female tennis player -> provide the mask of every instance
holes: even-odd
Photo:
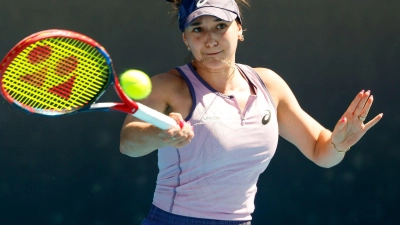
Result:
[[[250,224],[257,189],[256,185],[259,175],[266,169],[276,150],[279,135],[295,145],[306,157],[321,167],[331,167],[339,163],[350,148],[372,127],[382,118],[383,114],[379,114],[369,122],[363,123],[374,101],[370,91],[360,91],[340,119],[332,132],[328,130],[302,110],[291,90],[282,78],[270,69],[264,68],[255,68],[235,62],[235,57],[238,41],[244,41],[241,15],[237,4],[249,4],[244,0],[172,0],[172,4],[176,7],[183,42],[195,58],[190,63],[152,77],[153,91],[142,103],[168,115],[176,120],[178,124],[185,120],[183,127],[177,126],[165,131],[127,115],[121,133],[121,152],[129,156],[138,157],[148,154],[158,149],[158,160],[159,172],[152,206],[148,216],[141,225],[187,224],[206,225],[239,225]]]

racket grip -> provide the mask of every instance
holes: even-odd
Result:
[[[134,113],[131,115],[133,116],[144,121],[145,122],[149,123],[163,130],[166,130],[178,125],[176,121],[174,119],[144,105],[140,103],[137,103],[138,107],[138,110]]]

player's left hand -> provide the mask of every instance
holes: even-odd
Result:
[[[181,114],[173,112],[169,114],[169,116],[176,120],[179,125],[179,127],[177,126],[173,128],[166,130],[162,130],[158,135],[164,142],[165,144],[176,147],[176,148],[180,148],[190,143],[194,136],[194,129],[190,122],[185,122]]]
[[[359,141],[364,134],[371,128],[380,121],[383,116],[383,113],[381,113],[367,123],[364,122],[372,105],[373,101],[373,97],[369,91],[364,92],[364,90],[357,94],[357,95],[348,108],[340,120],[336,125],[332,133],[331,139],[331,143],[336,149],[336,150],[345,152],[352,146]]]

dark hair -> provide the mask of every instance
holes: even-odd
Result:
[[[173,7],[173,11],[171,13],[173,17],[174,22],[175,21],[179,18],[178,17],[179,8],[183,0],[166,0],[171,3],[172,3]],[[242,14],[241,11],[241,6],[251,7],[248,0],[235,0],[239,7],[240,14]]]

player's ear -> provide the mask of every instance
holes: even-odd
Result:
[[[182,32],[182,37],[183,41],[188,48],[188,43],[186,39],[185,34],[186,33]]]
[[[241,24],[240,23],[236,23],[238,24],[238,30],[239,34],[238,32],[239,35],[243,35],[243,28]]]

